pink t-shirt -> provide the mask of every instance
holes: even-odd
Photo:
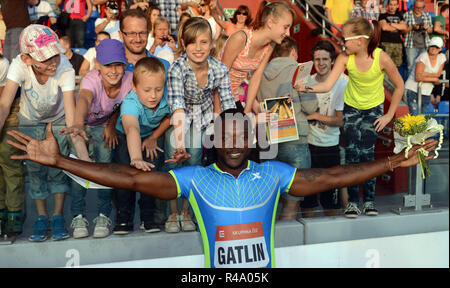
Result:
[[[80,19],[86,15],[86,10],[87,6],[86,4],[86,0],[66,0],[64,6],[64,11],[70,13],[70,18],[73,19]]]
[[[103,85],[101,74],[99,70],[93,70],[84,76],[83,80],[82,80],[80,89],[85,89],[90,91],[93,93],[93,97],[90,109],[84,123],[89,126],[98,126],[107,124],[110,117],[120,105],[122,101],[128,94],[130,92],[133,74],[132,72],[125,72],[124,76],[123,76],[121,89],[119,94],[116,98],[112,99],[107,95]]]

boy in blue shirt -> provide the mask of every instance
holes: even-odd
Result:
[[[170,125],[170,114],[165,87],[165,68],[163,63],[154,57],[146,57],[138,61],[134,69],[132,90],[122,102],[116,129],[118,133],[118,141],[117,162],[123,164],[131,166],[144,171],[149,171],[155,168],[159,170],[162,165],[163,153],[164,137],[161,137]],[[136,194],[127,190],[117,190],[116,198],[117,216],[114,234],[127,234],[133,230],[132,217],[134,213],[134,205],[136,198]],[[155,197],[142,194],[139,201],[141,217],[141,227],[147,232],[159,232],[160,230],[154,220],[155,204]]]

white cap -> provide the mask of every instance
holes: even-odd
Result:
[[[428,46],[428,47],[435,46],[439,48],[442,48],[444,44],[443,39],[440,37],[433,37],[430,41],[429,45]]]

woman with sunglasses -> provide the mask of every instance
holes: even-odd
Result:
[[[215,20],[225,31],[226,36],[230,36],[236,32],[244,29],[248,29],[248,27],[252,21],[251,13],[249,8],[245,5],[240,5],[235,11],[232,18],[230,23],[230,21],[223,20],[219,18],[219,14],[217,10],[217,6],[216,1],[211,1],[210,7],[211,11],[211,15],[213,16]]]
[[[374,27],[364,18],[352,18],[343,25],[342,32],[345,45],[345,52],[339,55],[329,76],[326,81],[309,87],[303,83],[295,87],[299,92],[320,93],[325,93],[331,90],[342,73],[347,69],[349,78],[344,95],[344,110],[343,114],[344,126],[344,136],[347,142],[346,153],[346,164],[372,161],[374,157],[374,149],[378,133],[392,120],[404,92],[404,84],[396,66],[387,53],[378,48],[381,32],[380,27],[377,21],[373,21]],[[363,214],[375,217],[378,213],[374,205],[374,196],[376,179],[374,178],[363,184],[364,196]],[[355,218],[361,213],[358,207],[358,186],[348,187],[349,203],[344,213],[347,218]],[[385,96],[383,82],[386,73],[395,88],[388,111],[383,115]]]
[[[211,0],[202,0],[199,5],[198,11],[201,17],[205,18],[209,23],[212,29],[212,33],[213,41],[216,41],[220,35],[222,29],[221,26],[217,25],[215,18],[212,15],[210,4]]]

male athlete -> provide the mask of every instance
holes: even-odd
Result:
[[[57,142],[51,131],[51,123],[47,127],[47,139],[39,141],[17,131],[7,132],[19,142],[8,141],[9,144],[26,152],[26,155],[13,155],[11,159],[22,160],[31,160],[41,164],[63,169],[86,179],[104,185],[144,193],[165,200],[175,199],[181,197],[188,199],[192,207],[197,220],[203,241],[206,267],[274,267],[274,227],[277,204],[281,193],[287,192],[295,196],[306,196],[335,188],[358,184],[397,167],[409,167],[417,164],[418,160],[415,151],[422,146],[416,146],[410,150],[408,160],[402,153],[386,158],[366,163],[339,166],[326,169],[297,169],[281,162],[269,161],[259,164],[249,160],[251,149],[249,143],[253,143],[253,133],[247,124],[241,125],[250,121],[248,117],[243,115],[235,109],[225,111],[216,119],[214,144],[216,148],[217,162],[207,167],[193,166],[173,170],[168,173],[162,172],[144,172],[131,167],[113,163],[93,163],[75,160],[60,154]],[[437,144],[436,140],[427,140],[423,148],[431,152]]]

